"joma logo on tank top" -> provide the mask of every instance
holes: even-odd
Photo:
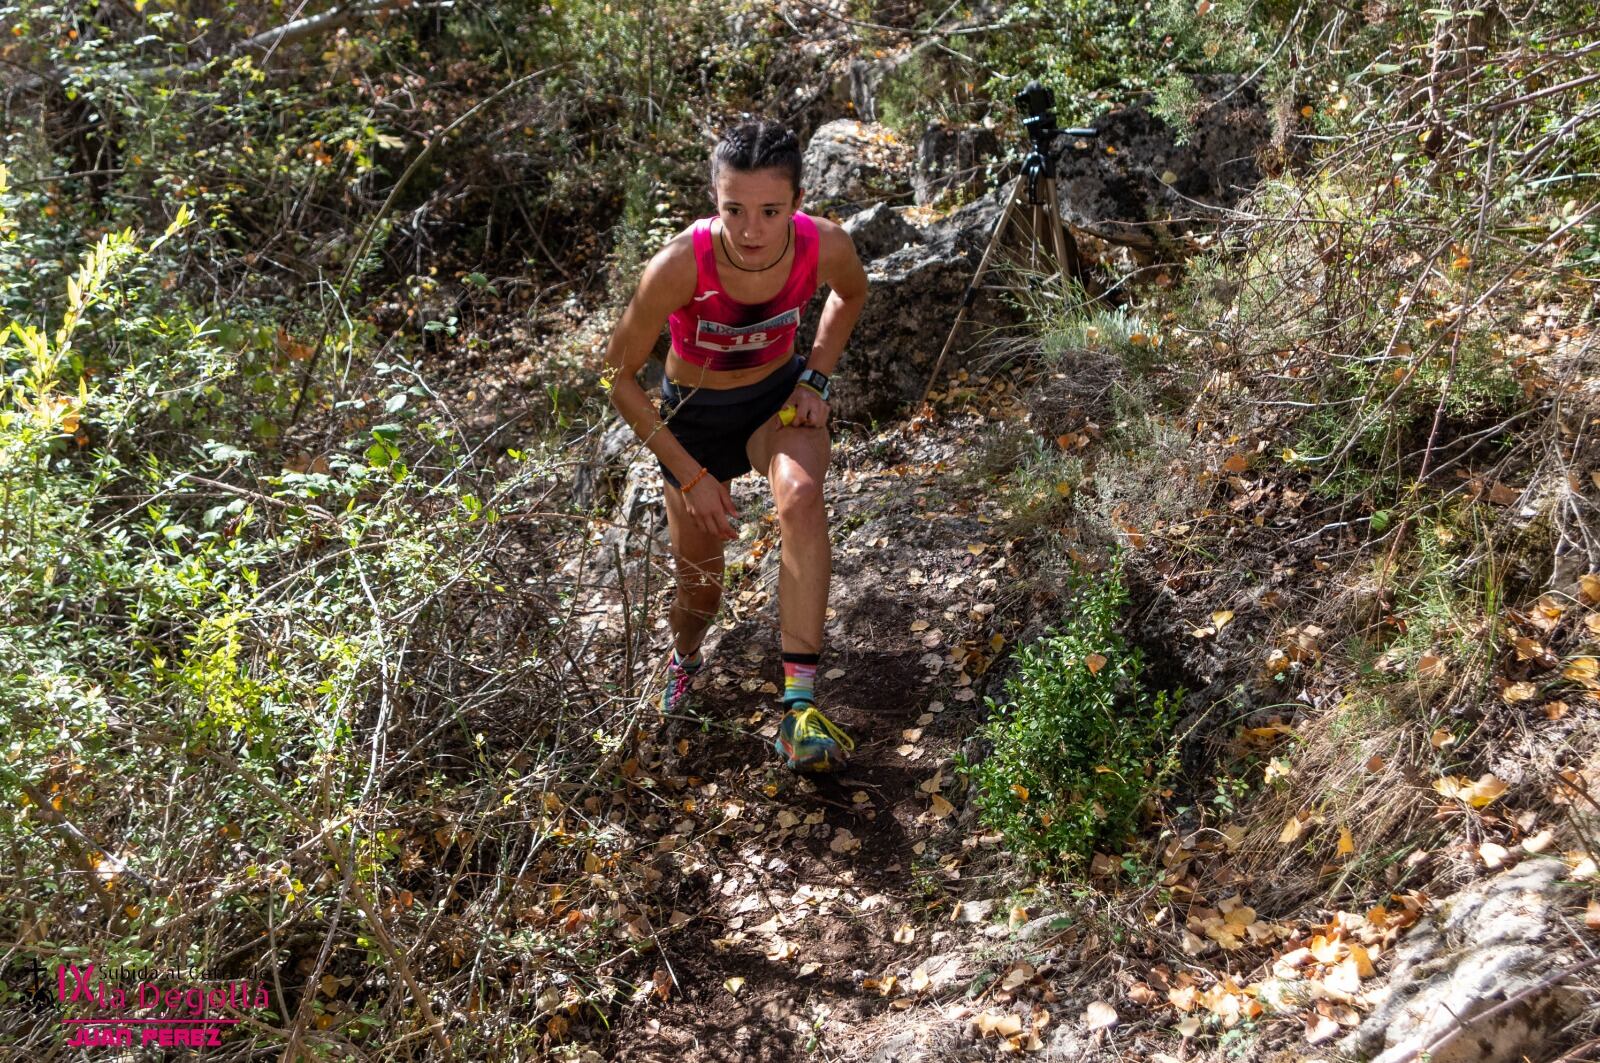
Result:
[[[729,352],[760,350],[779,340],[781,330],[799,325],[799,309],[795,308],[764,320],[747,325],[731,325],[700,318],[694,339],[697,345]]]

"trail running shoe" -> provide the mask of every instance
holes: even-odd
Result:
[[[787,712],[780,724],[773,748],[786,759],[787,767],[795,770],[814,772],[831,772],[845,767],[855,744],[853,739],[830,720],[812,703],[801,702]]]
[[[692,680],[699,673],[699,666],[692,670],[684,668],[678,661],[675,654],[670,654],[667,665],[667,680],[659,701],[661,713],[668,714],[676,712],[688,699]]]

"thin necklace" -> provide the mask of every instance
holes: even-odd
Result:
[[[786,241],[784,249],[776,259],[769,266],[758,269],[752,269],[741,266],[734,259],[726,243],[725,234],[725,227],[719,231],[719,238],[728,261],[738,269],[745,272],[764,272],[776,266],[788,252],[793,234],[793,228],[792,223],[786,230]]]

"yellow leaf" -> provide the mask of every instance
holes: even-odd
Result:
[[[1600,574],[1591,573],[1580,577],[1579,581],[1581,596],[1590,603],[1600,602]]]
[[[1340,826],[1337,847],[1337,856],[1342,857],[1350,855],[1354,852],[1353,836],[1348,826]]]
[[[725,988],[730,994],[737,995],[745,984],[745,978],[736,976],[727,979],[723,984]]]
[[[1029,800],[1029,792],[1028,788],[1019,784],[1012,784],[1010,788],[1011,792],[1017,796],[1019,800],[1025,803]]]
[[[1303,832],[1305,820],[1297,815],[1289,818],[1279,835],[1279,843],[1284,844],[1289,844],[1298,840]]]
[[[1566,678],[1578,681],[1591,681],[1600,675],[1600,661],[1591,656],[1574,657],[1563,668],[1562,675]]]
[[[1509,703],[1516,703],[1531,700],[1538,696],[1538,690],[1534,683],[1526,681],[1520,681],[1508,685],[1501,693],[1502,699]]]
[[[943,819],[954,812],[954,806],[940,794],[934,792],[931,796],[931,812],[936,818]]]
[[[1219,631],[1229,623],[1234,617],[1235,613],[1231,610],[1214,611],[1211,615],[1212,624]]]
[[[1490,773],[1485,773],[1475,782],[1459,776],[1448,776],[1434,781],[1433,788],[1443,796],[1460,800],[1475,808],[1486,807],[1505,792],[1507,785]]]

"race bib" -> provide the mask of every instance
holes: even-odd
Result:
[[[700,318],[698,324],[695,339],[696,345],[725,352],[759,351],[782,339],[786,330],[799,324],[799,309],[795,308],[766,320],[747,325],[731,325]]]

